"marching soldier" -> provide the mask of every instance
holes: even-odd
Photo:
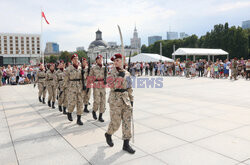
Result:
[[[90,95],[90,89],[92,88],[87,88],[86,85],[87,87],[87,82],[88,70],[90,66],[88,66],[87,61],[87,59],[86,58],[82,58],[82,72],[84,73],[82,73],[84,76],[84,80],[87,80],[84,83],[84,87],[85,85],[83,92],[83,103],[85,107],[84,110],[85,113],[89,113],[89,109],[88,111],[87,107],[89,103]]]
[[[52,102],[52,108],[55,109],[56,92],[56,82],[55,84],[56,77],[55,66],[52,62],[49,66],[49,69],[47,73],[46,74],[46,80],[48,92],[49,93],[48,100],[48,106],[51,107],[51,100]]]
[[[35,87],[38,82],[38,87],[39,93],[38,91],[39,100],[41,103],[42,101],[44,105],[45,104],[46,90],[46,84],[45,80],[46,76],[46,72],[43,64],[40,64],[39,69],[36,75],[34,86]],[[41,100],[41,96],[43,97]]]
[[[122,121],[122,131],[124,143],[123,146],[123,150],[127,151],[129,153],[134,154],[135,150],[129,145],[129,141],[132,137],[131,132],[131,124],[133,105],[133,97],[132,82],[130,77],[130,73],[124,69],[123,70],[122,63],[122,55],[120,54],[116,54],[110,59],[115,62],[114,63],[115,68],[112,69],[107,81],[110,88],[110,93],[108,101],[110,109],[110,118],[111,120],[107,131],[105,134],[107,144],[111,147],[114,145],[111,137],[119,128]]]
[[[190,59],[187,59],[185,66],[186,70],[186,77],[189,78],[190,73],[191,63]]]
[[[231,78],[229,79],[235,78],[233,79],[237,80],[237,75],[238,77],[237,70],[238,62],[237,64],[237,60],[236,56],[232,62],[231,76]]]
[[[104,77],[105,67],[102,66],[103,59],[102,55],[98,55],[96,58],[96,62],[97,64],[91,68],[90,75],[90,76],[94,78],[93,87],[93,95],[94,99],[92,115],[95,120],[97,120],[96,112],[99,110],[99,116],[98,120],[101,122],[104,122],[102,116],[105,111],[106,99],[106,90],[104,86],[104,81],[105,75]]]
[[[82,79],[81,68],[78,64],[78,56],[77,54],[73,54],[71,58],[73,65],[68,65],[70,66],[66,69],[63,87],[63,89],[68,88],[68,94],[67,92],[68,100],[68,111],[67,116],[69,121],[73,121],[72,114],[73,111],[76,106],[77,110],[77,124],[79,125],[83,125],[83,123],[81,120],[81,116],[83,112],[83,107],[82,88]]]
[[[62,112],[63,109],[63,114],[67,114],[66,111],[67,102],[63,100],[67,99],[66,98],[66,94],[65,94],[66,89],[63,90],[63,82],[65,74],[64,67],[64,62],[62,61],[61,60],[58,66],[58,69],[56,73],[56,86],[58,87],[57,89],[59,90],[58,99],[58,107],[60,112]]]

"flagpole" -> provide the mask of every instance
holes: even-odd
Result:
[[[42,44],[43,46],[42,37],[43,30],[42,26],[43,28],[42,23],[42,7],[41,9],[41,14],[40,12],[41,16],[41,37],[40,41],[41,41],[40,45],[41,49],[40,54],[41,52],[42,62],[44,66],[44,59],[43,48]]]

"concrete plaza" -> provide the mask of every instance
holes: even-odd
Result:
[[[136,150],[136,154],[132,155],[122,151],[121,129],[112,137],[115,144],[113,148],[108,147],[105,141],[104,134],[107,129],[109,121],[109,108],[107,103],[107,110],[104,116],[105,122],[101,123],[93,120],[91,114],[84,114],[83,119],[84,125],[80,126],[76,125],[76,116],[74,111],[74,122],[69,122],[66,117],[56,109],[51,109],[47,106],[38,102],[37,92],[37,88],[33,89],[33,85],[5,86],[0,88],[0,165],[13,165],[17,164],[24,165],[79,165],[92,164],[96,165],[111,164],[147,165],[155,164],[186,165],[250,165],[250,82],[242,79],[236,81],[224,80],[216,80],[205,78],[190,79],[175,77],[164,77],[164,84],[163,88],[134,88],[135,99],[134,104],[134,111],[135,143],[131,143]],[[90,109],[92,109],[92,98],[91,103]]]

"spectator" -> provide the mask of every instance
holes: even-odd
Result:
[[[250,59],[248,59],[248,61],[246,63],[246,81],[249,77],[250,79]]]

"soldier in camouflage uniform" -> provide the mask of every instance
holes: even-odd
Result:
[[[66,98],[65,90],[63,90],[63,82],[65,74],[64,67],[64,62],[62,61],[61,60],[58,66],[58,69],[56,73],[56,84],[58,91],[59,89],[58,100],[58,107],[60,112],[62,112],[63,109],[63,114],[67,114],[66,111],[66,107],[65,103],[68,103],[64,101]]]
[[[55,66],[53,63],[49,65],[49,69],[46,74],[46,84],[48,91],[49,94],[48,99],[48,106],[51,107],[51,100],[52,102],[52,108],[55,109],[56,92],[56,77]]]
[[[123,70],[122,63],[122,55],[120,54],[115,54],[110,60],[114,61],[115,68],[112,69],[107,79],[107,82],[111,90],[110,93],[108,101],[110,109],[110,119],[111,119],[107,132],[105,133],[106,141],[111,148],[114,145],[111,137],[119,128],[122,121],[122,131],[124,143],[123,146],[123,150],[127,151],[129,153],[134,154],[135,150],[129,145],[129,141],[132,137],[131,132],[131,124],[133,105],[133,97],[132,82],[130,77],[130,73],[124,69]]]
[[[63,85],[63,89],[68,88],[68,94],[67,92],[68,100],[68,114],[67,112],[68,120],[73,122],[72,113],[75,107],[77,108],[77,124],[79,125],[83,125],[82,121],[81,120],[81,116],[83,112],[83,101],[82,94],[83,90],[82,86],[82,81],[81,68],[78,63],[78,55],[76,54],[74,54],[71,58],[73,65],[70,65],[67,69],[65,73],[64,83]]]
[[[96,113],[99,109],[99,116],[98,120],[101,122],[104,122],[102,116],[105,111],[106,99],[106,89],[104,85],[104,76],[105,68],[102,64],[103,59],[102,55],[98,55],[96,58],[96,61],[97,65],[92,67],[90,73],[90,77],[94,78],[95,79],[93,83],[93,95],[94,99],[92,115],[95,120],[97,119]]]
[[[237,62],[237,58],[234,58],[233,62],[232,60],[231,71],[231,75],[230,79],[235,78],[233,79],[237,80],[238,72],[237,74],[237,69],[238,63]]]
[[[191,63],[190,59],[187,59],[185,66],[186,70],[186,77],[189,78],[190,74]]]
[[[35,87],[38,82],[38,87],[39,93],[38,91],[39,100],[41,103],[42,101],[44,105],[45,104],[46,90],[46,84],[45,80],[46,76],[46,72],[43,64],[40,64],[39,70],[38,71],[36,75],[34,87]],[[41,96],[43,97],[41,100]]]
[[[89,109],[88,111],[87,107],[89,103],[90,95],[90,89],[92,88],[87,88],[87,81],[84,82],[85,86],[83,92],[83,97],[82,95],[83,99],[83,103],[85,107],[84,110],[85,113],[89,113]],[[86,58],[82,58],[82,71],[84,74],[84,80],[87,80],[88,72],[88,67],[89,67],[87,63],[87,59]]]

